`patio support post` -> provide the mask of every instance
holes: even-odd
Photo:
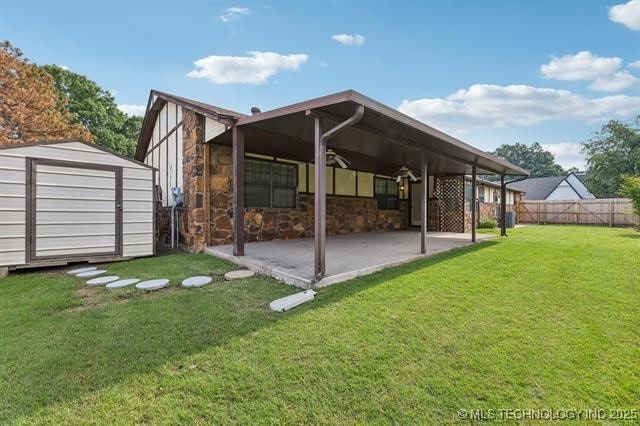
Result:
[[[500,211],[501,215],[500,219],[501,225],[501,236],[507,236],[506,229],[506,189],[505,178],[504,173],[501,177],[501,207]]]
[[[476,181],[477,177],[477,172],[475,164],[472,168],[472,186],[471,209],[471,224],[472,242],[475,243],[476,241],[476,234],[477,214],[476,191],[477,185]]]
[[[428,213],[427,209],[428,203],[428,175],[427,156],[425,152],[423,152],[421,162],[421,210],[421,254],[427,254],[427,239],[428,217]]]
[[[243,129],[235,125],[232,129],[232,169],[233,179],[232,186],[233,198],[232,202],[233,212],[233,256],[244,256],[244,245],[245,241],[244,222],[244,198],[245,193],[244,182],[245,169],[244,160],[245,149]]]
[[[326,232],[326,141],[323,137],[320,118],[315,115],[314,122],[315,169],[314,167],[315,186],[314,223],[314,275],[316,282],[322,279],[326,273],[325,256]]]

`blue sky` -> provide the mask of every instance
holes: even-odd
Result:
[[[503,143],[543,143],[564,166],[583,165],[578,145],[610,118],[627,119],[640,113],[640,0],[571,1],[343,2],[325,2],[85,1],[17,2],[4,0],[0,4],[0,38],[9,40],[37,64],[54,63],[89,77],[114,94],[118,103],[127,111],[140,111],[153,88],[247,113],[252,105],[264,110],[342,90],[352,88],[488,151]]]

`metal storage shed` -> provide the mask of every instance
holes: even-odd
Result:
[[[155,209],[154,168],[111,152],[92,144],[77,140],[41,142],[4,146],[0,147],[0,267],[16,268],[84,261],[102,261],[152,255],[155,251]]]

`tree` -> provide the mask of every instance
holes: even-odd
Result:
[[[621,188],[620,190],[621,194],[627,198],[631,199],[634,211],[636,215],[640,215],[640,176],[624,176],[621,181]]]
[[[612,120],[607,123],[589,140],[583,144],[583,150],[586,154],[587,163],[590,189],[599,196],[613,195],[619,193],[622,175],[640,175],[640,114],[635,119],[629,122],[623,122],[616,120]]]
[[[52,76],[60,96],[68,112],[72,115],[75,122],[84,126],[91,132],[97,144],[131,157],[135,154],[138,136],[142,123],[142,117],[129,116],[118,109],[114,98],[110,93],[99,86],[93,81],[82,75],[64,69],[55,65],[46,65],[41,68]]]
[[[521,143],[509,144],[503,144],[496,149],[493,154],[525,169],[530,171],[532,177],[558,176],[566,173],[564,169],[559,165],[555,163],[555,157],[551,152],[544,150],[538,142],[536,142],[530,146]]]
[[[30,62],[19,49],[13,47],[9,41],[2,41],[0,47],[0,145],[13,144],[41,140],[57,140],[69,138],[77,138],[92,141],[92,136],[83,126],[73,122],[73,118],[65,109],[64,103],[58,96],[51,76]]]

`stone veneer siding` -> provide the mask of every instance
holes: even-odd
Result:
[[[488,217],[494,219],[499,220],[499,214],[500,204],[491,202],[487,203],[479,202],[479,214],[477,218],[478,222],[482,218]],[[472,215],[470,211],[465,212],[465,231],[471,231],[471,217]],[[511,204],[506,204],[507,212],[515,212],[515,205]]]
[[[400,200],[400,210],[378,210],[376,199],[372,198],[327,195],[327,236],[341,235],[354,233],[399,230],[408,229],[408,200]],[[312,238],[314,222],[314,194],[298,193],[296,208],[247,208],[245,212],[245,229],[247,242],[281,239]],[[232,244],[232,165],[231,147],[212,144],[210,151],[210,173],[211,245]]]
[[[180,235],[180,248],[190,252],[201,252],[206,245],[205,224],[205,190],[204,173],[203,116],[183,107],[183,128],[182,132],[183,148],[183,205],[180,210],[179,217],[180,225],[179,229]]]

